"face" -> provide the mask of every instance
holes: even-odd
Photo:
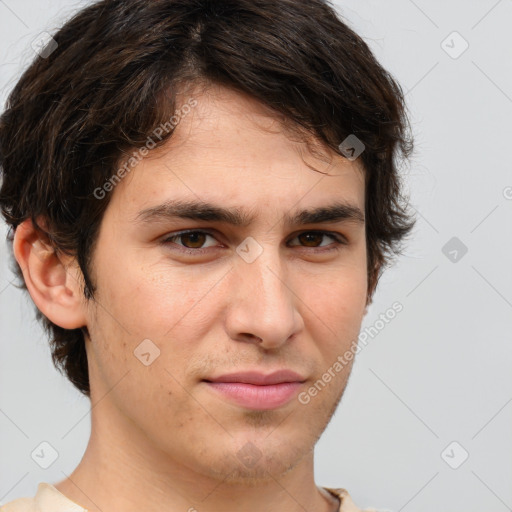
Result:
[[[145,445],[143,455],[170,460],[206,476],[247,483],[286,473],[310,452],[332,416],[346,386],[352,362],[333,372],[333,366],[357,339],[367,300],[365,224],[339,208],[297,218],[298,212],[343,205],[364,211],[364,175],[358,164],[333,153],[312,154],[305,143],[290,139],[275,119],[254,100],[220,87],[193,95],[198,104],[181,121],[170,141],[143,160],[115,188],[104,216],[94,254],[92,278],[98,290],[86,310],[90,338],[87,342],[92,401],[102,398],[92,422],[107,418],[113,430]],[[266,375],[283,368],[300,374],[300,383],[273,386],[264,397],[261,387],[213,385],[208,381],[228,373],[254,371]],[[176,203],[207,203],[215,207],[185,218],[176,215]],[[219,210],[228,210],[232,217],[219,215]],[[308,392],[320,380],[315,392]]]

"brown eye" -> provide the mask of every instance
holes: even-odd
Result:
[[[330,245],[334,245],[333,249],[337,248],[341,244],[346,245],[347,242],[339,235],[333,233],[318,231],[310,231],[308,232],[304,232],[296,236],[296,239],[300,241],[303,247],[310,248],[318,248],[327,247]],[[320,245],[325,236],[336,242],[334,244]]]
[[[206,231],[197,230],[193,230],[174,234],[166,238],[162,243],[170,246],[174,250],[193,255],[199,255],[209,251],[207,249],[215,249],[215,244],[205,245],[208,237],[215,241],[214,235]],[[307,231],[301,233],[294,238],[300,242],[298,245],[293,244],[292,247],[296,246],[306,249],[311,249],[315,252],[327,252],[335,250],[339,250],[341,245],[348,245],[347,241],[341,234],[319,231]],[[332,243],[322,244],[323,240],[328,240],[330,238]]]
[[[204,233],[200,232],[191,232],[189,233],[185,233],[178,236],[184,243],[187,248],[200,248],[205,243],[205,239],[208,235]]]
[[[309,233],[304,233],[298,236],[299,240],[304,244],[309,247],[311,246],[316,247],[316,243],[321,243],[322,239],[325,235],[326,234],[313,232],[307,232]]]
[[[183,248],[183,250],[190,250],[187,252],[192,252],[194,251],[199,252],[206,248],[202,247],[206,242],[207,238],[209,237],[215,240],[212,234],[208,233],[208,232],[196,230],[197,231],[189,231],[185,232],[177,233],[163,240],[163,244],[171,244],[176,245]],[[207,248],[212,246],[206,246]],[[181,243],[176,242],[180,241]]]

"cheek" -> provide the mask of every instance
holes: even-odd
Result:
[[[126,262],[120,262],[111,270],[103,269],[99,299],[114,319],[134,338],[158,338],[164,335],[182,317],[191,309],[201,290],[196,289],[192,295],[187,287],[187,281],[172,271],[145,267],[136,263],[130,265]]]
[[[99,371],[106,377],[108,386],[113,386],[129,369],[132,378],[153,390],[168,388],[170,392],[177,384],[173,377],[183,383],[187,377],[187,368],[191,355],[201,349],[200,345],[218,314],[216,310],[220,303],[218,291],[213,288],[219,277],[194,276],[184,270],[179,271],[160,265],[149,268],[135,265],[128,273],[126,266],[120,264],[109,273],[103,272],[94,316],[91,320],[91,336],[94,341],[93,348]],[[153,361],[147,368],[138,357],[146,353],[146,362]]]
[[[304,303],[304,311],[314,324],[325,330],[333,336],[352,334],[359,329],[364,313],[366,303],[367,281],[366,271],[360,267],[348,267],[337,270],[330,270],[324,274],[316,275],[306,279],[301,279],[298,283],[298,295]]]
[[[90,333],[92,343],[89,344],[88,355],[90,362],[90,380],[95,383],[97,398],[108,394],[118,409],[137,424],[148,430],[172,425],[174,429],[193,415],[193,403],[183,389],[187,384],[187,366],[190,355],[190,343],[181,337],[179,330],[169,333],[166,340],[152,334],[158,329],[154,326],[159,322],[163,323],[162,330],[168,331],[170,327],[165,315],[161,314],[154,308],[142,309],[131,299],[126,299],[123,314],[115,318],[102,306],[96,306],[95,320],[91,326]],[[161,412],[172,410],[172,415]]]
[[[358,338],[364,314],[366,294],[366,282],[364,278],[357,280],[347,280],[340,278],[336,280],[332,279],[322,283],[317,279],[306,297],[305,304],[302,309],[305,327],[311,337],[315,342],[315,351],[319,362],[317,370],[321,375],[336,362],[339,356],[343,356],[348,351],[353,351],[357,345]],[[330,392],[322,393],[325,400],[332,393],[336,394],[342,388],[353,364],[345,364],[342,371],[337,372],[333,384],[329,386]]]

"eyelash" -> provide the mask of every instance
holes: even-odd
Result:
[[[331,237],[336,242],[335,246],[327,249],[323,248],[310,248],[315,253],[324,253],[341,250],[342,246],[348,245],[346,239],[340,235],[330,232],[318,230],[312,230],[310,231],[304,231],[296,235],[295,238],[303,234],[320,234]],[[165,245],[173,243],[174,240],[184,235],[197,233],[201,234],[205,234],[215,238],[214,234],[208,231],[200,230],[187,230],[172,235],[163,240],[161,243]],[[183,248],[178,243],[178,251],[189,255],[201,255],[208,251],[208,249],[213,249],[211,248],[197,249]],[[303,247],[307,249],[309,248]]]

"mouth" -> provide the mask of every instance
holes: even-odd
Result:
[[[211,390],[223,399],[245,408],[253,410],[270,410],[279,408],[289,403],[306,380],[298,373],[288,369],[284,369],[266,375],[257,371],[240,372],[203,380]]]
[[[275,384],[261,385],[238,382],[215,382],[204,380],[210,389],[225,399],[242,407],[254,410],[272,410],[283,406],[289,402],[297,393],[303,382],[283,382]]]

